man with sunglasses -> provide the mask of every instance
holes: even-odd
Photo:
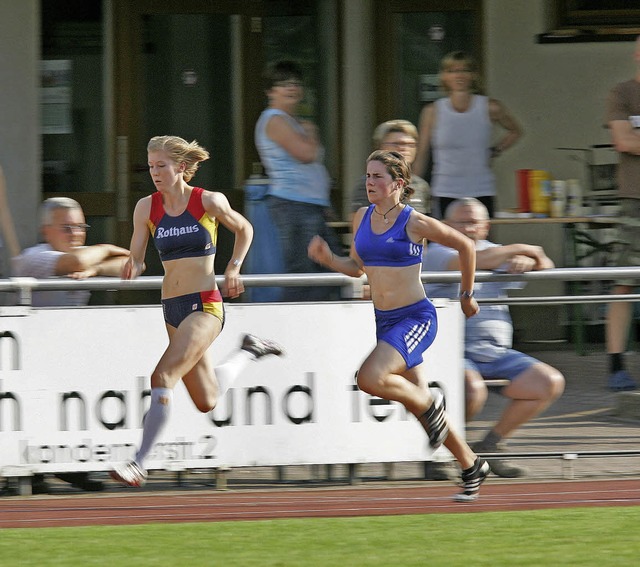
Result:
[[[40,207],[40,228],[43,241],[37,245],[27,248],[12,260],[13,275],[17,276],[44,279],[56,277],[67,277],[75,279],[83,279],[96,276],[120,276],[122,268],[129,256],[129,250],[110,244],[100,244],[85,246],[86,236],[89,226],[85,221],[83,210],[78,202],[66,197],[56,197],[45,200]],[[31,304],[36,307],[53,306],[78,306],[87,304],[90,297],[90,290],[53,290],[51,291],[34,291]],[[100,491],[104,487],[102,481],[91,479],[88,472],[57,473],[58,478],[81,490],[92,491]],[[49,493],[49,487],[43,475],[35,475],[32,481],[33,493]]]
[[[472,445],[472,449],[479,454],[506,452],[506,442],[518,428],[538,415],[556,400],[564,391],[565,379],[558,369],[512,348],[513,328],[508,305],[482,305],[479,314],[465,321],[465,410],[467,423],[481,411],[487,399],[487,389],[484,379],[509,379],[509,384],[503,387],[500,393],[509,400],[499,419],[478,443]],[[476,269],[517,274],[554,267],[553,263],[541,247],[521,243],[498,245],[487,240],[490,227],[489,213],[485,205],[477,199],[468,197],[453,201],[445,211],[445,222],[476,243]],[[424,256],[423,271],[459,270],[458,251],[431,242]],[[481,298],[507,298],[507,289],[522,287],[522,282],[475,282],[474,295]],[[486,459],[493,473],[501,477],[510,478],[525,476],[528,470],[502,458]],[[453,299],[459,296],[459,284],[443,283],[431,283],[426,286],[427,296]]]
[[[85,246],[86,236],[89,226],[85,221],[83,210],[78,202],[66,197],[54,197],[44,201],[40,208],[40,226],[43,242],[22,251],[20,255],[13,259],[13,275],[43,279],[55,277],[69,277],[75,279],[83,279],[95,276],[110,276],[119,277],[123,266],[129,256],[129,250],[110,244],[100,244]],[[87,305],[91,293],[87,290],[56,290],[54,291],[34,291],[32,305],[37,307],[44,306],[70,306]]]

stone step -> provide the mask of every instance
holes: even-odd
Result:
[[[616,397],[617,398],[615,410],[615,415],[622,418],[627,419],[640,420],[640,391],[632,391],[628,392],[619,392]]]

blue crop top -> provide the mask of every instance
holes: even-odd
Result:
[[[413,265],[421,263],[423,248],[422,243],[418,244],[411,241],[406,232],[406,226],[413,208],[406,204],[403,209],[391,227],[382,234],[376,234],[371,229],[371,215],[376,205],[370,205],[365,213],[356,233],[354,241],[356,251],[363,262],[365,266],[379,266],[400,267]]]
[[[215,254],[216,250],[217,231],[218,221],[207,214],[202,203],[203,188],[193,187],[188,204],[184,212],[178,216],[169,216],[164,209],[161,192],[157,192],[152,195],[152,202],[148,225],[161,260],[166,261],[189,257],[197,257]]]

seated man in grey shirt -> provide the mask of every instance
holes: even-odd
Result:
[[[467,319],[465,325],[465,400],[466,420],[470,421],[483,407],[488,395],[484,379],[495,378],[507,379],[511,382],[500,393],[511,400],[498,421],[479,443],[472,445],[475,452],[492,453],[505,451],[505,442],[517,428],[543,411],[563,393],[565,381],[561,373],[551,366],[512,348],[513,326],[507,305],[482,305],[479,313],[474,317]],[[489,218],[487,209],[478,199],[465,198],[452,202],[446,210],[445,222],[475,241],[477,253],[476,269],[518,273],[555,267],[540,246],[523,244],[499,245],[486,240],[489,230]],[[432,243],[425,252],[423,270],[430,271],[459,270],[458,251]],[[522,287],[518,282],[476,282],[473,294],[478,298],[506,298],[508,287]],[[525,469],[502,459],[488,460],[493,473],[503,477],[519,477],[527,474]],[[459,293],[458,284],[436,284],[427,284],[426,290],[429,297],[457,298]]]
[[[23,251],[12,260],[12,271],[14,276],[32,277],[42,279],[57,277],[68,277],[76,279],[83,279],[95,276],[109,276],[120,277],[122,268],[129,256],[129,250],[110,244],[98,244],[85,247],[86,235],[88,227],[81,206],[75,200],[64,197],[57,197],[45,200],[40,209],[40,229],[44,241]],[[90,297],[89,290],[34,291],[32,302],[33,306],[73,306],[86,305]]]
[[[83,211],[79,203],[72,199],[64,197],[54,197],[43,202],[40,209],[40,226],[43,242],[28,248],[12,259],[12,271],[14,276],[31,277],[42,279],[61,277],[80,279],[97,276],[115,276],[120,277],[122,268],[129,256],[129,250],[110,244],[100,244],[85,246],[87,228]],[[31,304],[36,307],[53,306],[80,306],[89,303],[90,295],[89,290],[53,290],[51,291],[34,291]],[[77,488],[84,490],[102,490],[103,486],[100,481],[92,480],[87,472],[61,473],[56,476]],[[43,476],[37,474],[33,480],[33,493],[45,493],[50,490]]]

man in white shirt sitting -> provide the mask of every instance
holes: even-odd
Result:
[[[513,326],[507,305],[482,305],[479,313],[474,317],[467,319],[465,325],[465,411],[467,423],[484,407],[488,393],[484,379],[499,378],[511,381],[500,393],[511,400],[498,421],[479,443],[472,445],[475,452],[482,453],[505,452],[506,441],[516,429],[542,412],[563,393],[565,382],[563,375],[551,366],[512,348]],[[475,241],[477,253],[476,269],[517,273],[551,268],[555,265],[546,255],[541,247],[524,244],[499,245],[486,240],[490,226],[488,211],[478,199],[464,198],[452,202],[446,210],[445,222]],[[459,264],[457,251],[432,242],[425,253],[423,269],[427,271],[459,270]],[[473,294],[478,298],[506,298],[508,287],[523,287],[519,282],[476,282]],[[527,470],[502,459],[488,460],[492,471],[499,476],[510,478],[525,476]],[[435,284],[425,286],[429,297],[457,298],[459,293],[458,284]]]

